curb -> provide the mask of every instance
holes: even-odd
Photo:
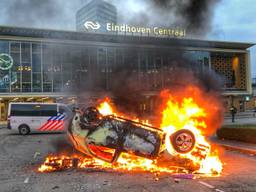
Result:
[[[7,127],[8,126],[4,124],[0,124],[0,129],[3,129]]]
[[[232,145],[225,144],[219,143],[214,143],[221,146],[225,148],[225,149],[237,151],[247,154],[252,155],[256,155],[256,150],[245,148],[239,147]]]

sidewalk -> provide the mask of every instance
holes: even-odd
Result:
[[[8,127],[7,126],[7,122],[5,121],[0,121],[0,129]]]
[[[231,140],[222,140],[220,139],[216,136],[212,137],[210,139],[212,143],[219,145],[227,149],[232,150],[239,151],[243,153],[245,153],[251,155],[256,155],[256,144],[247,143]]]
[[[246,111],[244,112],[240,112],[235,115],[235,117],[240,118],[253,118],[254,117],[255,118],[256,117],[256,113],[253,111]],[[225,119],[231,119],[232,117],[230,113],[225,113],[224,116]]]
[[[235,122],[233,123],[231,118],[225,118],[223,124],[224,125],[231,125],[246,124],[255,124],[256,126],[256,117],[249,117],[245,118],[235,117]]]

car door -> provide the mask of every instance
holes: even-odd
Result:
[[[59,107],[59,113],[61,116],[60,120],[64,121],[62,123],[62,125],[59,129],[59,131],[65,131],[67,130],[71,120],[73,116],[73,114],[71,110],[65,105],[61,105],[57,106]]]
[[[31,105],[31,109],[30,122],[30,127],[31,131],[32,131],[36,132],[41,126],[41,120],[40,116],[41,110],[41,106],[37,104],[35,105]]]
[[[41,127],[37,130],[39,131],[42,132],[54,132],[58,125],[59,121],[59,116],[57,112],[57,105],[55,104],[42,104],[40,108],[41,112],[40,119],[41,123]]]

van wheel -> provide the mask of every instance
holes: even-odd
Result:
[[[19,127],[19,131],[20,135],[28,135],[30,132],[30,128],[26,125],[22,125]]]

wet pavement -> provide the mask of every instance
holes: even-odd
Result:
[[[157,182],[153,174],[147,173],[122,173],[113,171],[109,172],[97,170],[73,170],[51,173],[38,173],[36,170],[43,161],[47,154],[52,153],[61,148],[60,144],[56,149],[56,143],[63,140],[66,136],[65,134],[37,134],[26,136],[21,136],[12,133],[6,129],[0,129],[0,192],[47,192],[52,191],[56,192],[75,191],[81,192],[88,191],[102,192],[107,191],[120,191],[124,192],[132,191],[151,192],[156,191],[167,192],[188,192],[192,191],[205,192],[219,191],[232,192],[256,192],[256,158],[249,155],[227,150],[223,148],[219,149],[221,153],[220,158],[225,163],[223,172],[220,177],[206,178],[200,178],[192,180],[175,180],[172,175],[165,174],[161,174]]]

